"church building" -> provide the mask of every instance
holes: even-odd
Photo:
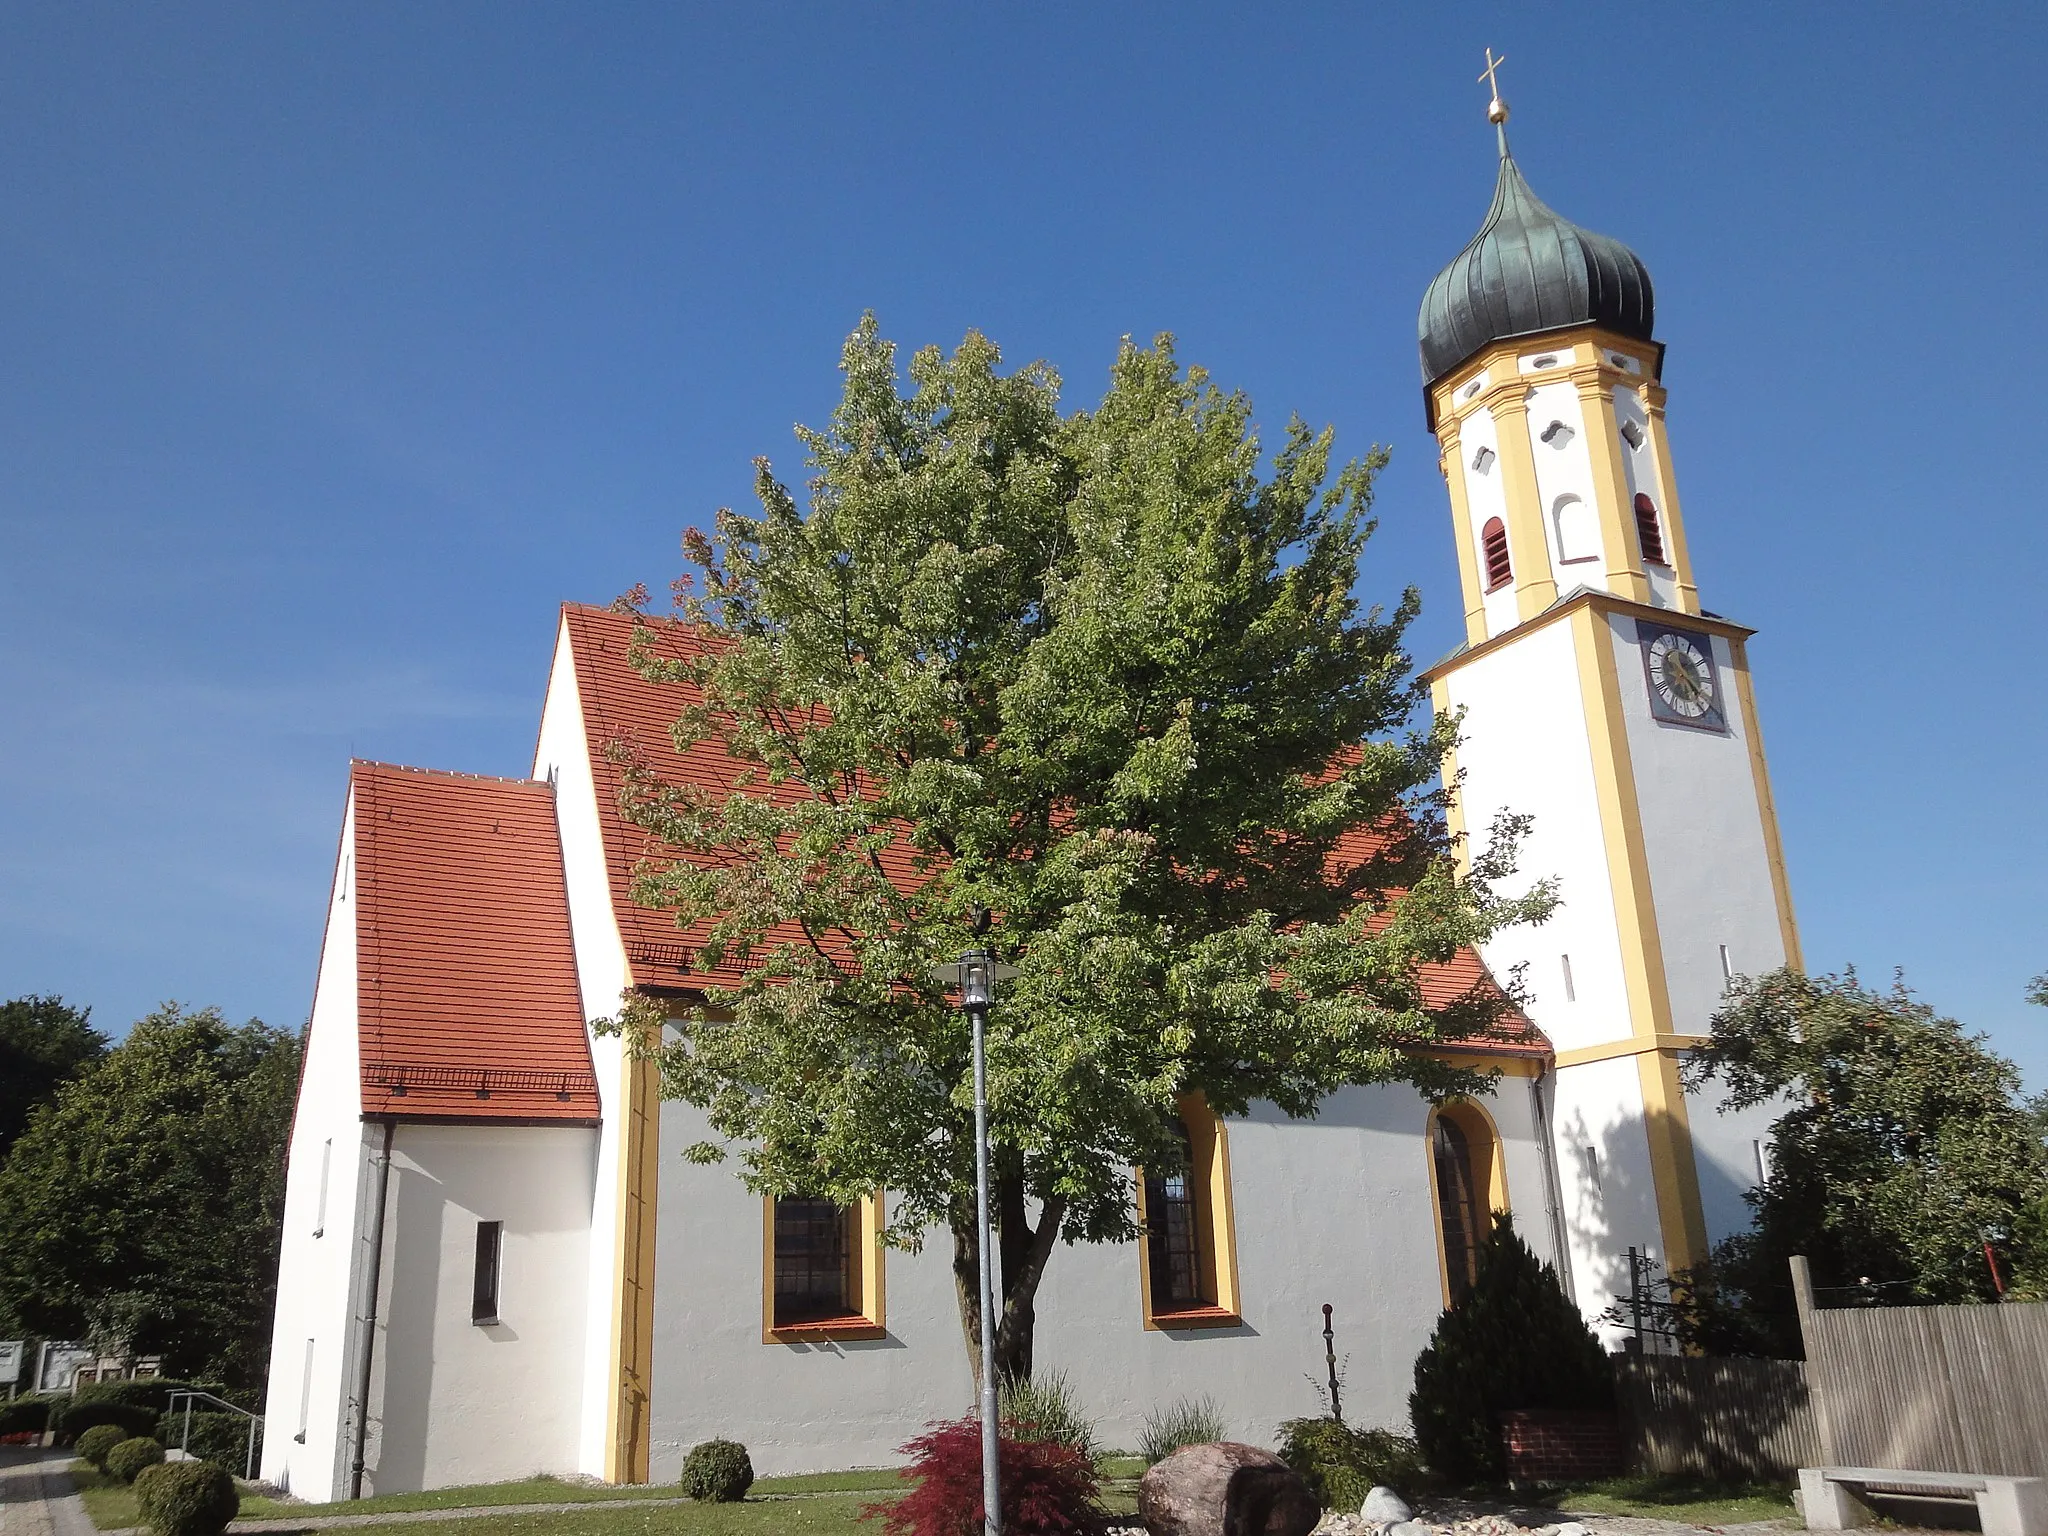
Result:
[[[1405,1084],[1346,1088],[1301,1122],[1265,1105],[1227,1120],[1190,1110],[1186,1174],[1132,1178],[1145,1238],[1055,1251],[1037,1300],[1036,1361],[1066,1374],[1107,1445],[1135,1445],[1148,1412],[1184,1397],[1214,1398],[1233,1437],[1270,1443],[1280,1420],[1316,1413],[1324,1305],[1332,1307],[1350,1422],[1404,1427],[1412,1364],[1442,1309],[1468,1282],[1490,1209],[1507,1209],[1592,1321],[1628,1289],[1631,1249],[1660,1269],[1689,1265],[1749,1219],[1742,1194],[1763,1179],[1767,1115],[1720,1115],[1679,1080],[1730,979],[1799,960],[1742,626],[1701,608],[1670,454],[1650,274],[1628,247],[1570,223],[1534,196],[1500,129],[1498,183],[1481,231],[1429,286],[1418,321],[1426,413],[1440,446],[1462,587],[1465,643],[1426,672],[1437,709],[1464,710],[1458,815],[1477,828],[1505,809],[1534,817],[1520,868],[1557,880],[1561,910],[1427,976],[1433,1003],[1520,968],[1528,1004],[1502,1032],[1448,1053],[1501,1074],[1492,1094],[1435,1108]],[[711,983],[668,915],[630,901],[634,865],[663,851],[621,814],[615,743],[628,742],[672,781],[728,789],[733,766],[717,750],[675,753],[680,685],[648,683],[628,661],[633,616],[574,605],[561,609],[531,771],[505,779],[359,761],[351,764],[289,1159],[262,1476],[312,1501],[562,1473],[630,1482],[673,1480],[690,1445],[720,1435],[743,1441],[763,1474],[881,1465],[928,1422],[969,1411],[972,1391],[944,1233],[915,1256],[880,1246],[887,1190],[857,1209],[749,1194],[731,1167],[690,1164],[680,1150],[707,1134],[700,1111],[659,1099],[655,1068],[591,1026],[631,991],[687,1009]]]

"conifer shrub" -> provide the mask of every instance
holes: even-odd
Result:
[[[898,1500],[864,1506],[860,1518],[880,1521],[886,1536],[977,1536],[984,1524],[980,1422],[971,1417],[933,1425],[899,1450],[910,1459],[900,1475],[914,1487]],[[1105,1520],[1097,1501],[1098,1483],[1095,1464],[1072,1445],[1054,1440],[1023,1440],[1004,1435],[998,1439],[998,1473],[1004,1536],[1103,1536]]]
[[[105,1470],[107,1454],[129,1438],[125,1430],[114,1424],[101,1424],[90,1427],[77,1437],[74,1448],[79,1457],[95,1467]]]
[[[1048,1441],[1069,1445],[1092,1461],[1098,1452],[1093,1423],[1085,1414],[1065,1373],[1051,1370],[1026,1377],[1003,1379],[999,1386],[999,1411],[1005,1430],[1019,1440]]]
[[[126,1483],[132,1483],[138,1474],[148,1466],[162,1464],[165,1460],[165,1449],[157,1440],[146,1437],[132,1437],[121,1441],[106,1452],[102,1465],[108,1473]]]
[[[1611,1363],[1549,1266],[1539,1261],[1513,1228],[1510,1217],[1499,1212],[1487,1243],[1481,1249],[1474,1281],[1464,1296],[1442,1314],[1431,1340],[1416,1360],[1410,1414],[1420,1452],[1432,1471],[1458,1484],[1501,1483],[1506,1475],[1498,1424],[1501,1412],[1522,1409],[1613,1410]]]
[[[1384,1485],[1411,1497],[1430,1482],[1416,1441],[1386,1429],[1356,1429],[1329,1417],[1288,1420],[1280,1426],[1280,1457],[1306,1480],[1327,1510],[1357,1510],[1372,1487]]]
[[[693,1499],[706,1502],[736,1502],[744,1498],[754,1479],[750,1458],[744,1445],[727,1439],[716,1439],[695,1445],[686,1457],[679,1481],[683,1493]]]
[[[1185,1446],[1217,1442],[1225,1438],[1227,1429],[1220,1409],[1213,1399],[1206,1397],[1184,1398],[1149,1412],[1140,1439],[1139,1454],[1150,1464],[1154,1465]]]
[[[145,1470],[137,1481],[138,1503],[147,1526],[159,1536],[219,1536],[239,1509],[239,1495],[232,1477],[222,1468],[207,1461],[180,1461]]]

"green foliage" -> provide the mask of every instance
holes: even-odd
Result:
[[[144,1472],[137,1480],[138,1503],[145,1522],[159,1536],[218,1536],[239,1511],[240,1497],[233,1478],[224,1469],[208,1461],[169,1462]]]
[[[102,1464],[107,1473],[131,1484],[145,1467],[164,1463],[165,1447],[155,1439],[147,1437],[133,1437],[120,1441],[105,1453]]]
[[[1490,1027],[1505,1003],[1487,990],[1432,1009],[1417,982],[1422,967],[1550,906],[1547,886],[1514,901],[1497,895],[1519,827],[1508,821],[1460,876],[1438,781],[1454,722],[1425,725],[1403,635],[1419,604],[1411,588],[1386,611],[1355,599],[1380,451],[1331,473],[1331,438],[1292,422],[1267,469],[1249,401],[1178,365],[1169,340],[1120,350],[1099,408],[1062,417],[1057,374],[1043,363],[1002,375],[996,347],[972,333],[951,356],[920,350],[902,394],[894,350],[868,317],[844,347],[844,396],[827,430],[800,430],[810,473],[807,509],[760,461],[757,516],[720,511],[714,534],[685,537],[698,588],[682,602],[696,637],[649,620],[635,659],[649,678],[676,684],[677,744],[724,750],[744,774],[729,798],[665,783],[622,744],[631,817],[688,857],[642,867],[634,893],[693,931],[701,965],[748,968],[660,1052],[665,1094],[705,1108],[715,1136],[691,1154],[712,1161],[737,1145],[750,1187],[853,1201],[886,1183],[898,1247],[948,1226],[962,1274],[974,1255],[970,1026],[929,973],[976,941],[976,912],[995,914],[990,942],[1018,971],[989,1020],[989,1086],[1007,1286],[997,1355],[1005,1374],[1028,1374],[1032,1298],[1053,1244],[1135,1238],[1131,1167],[1174,1163],[1178,1098],[1197,1090],[1223,1115],[1262,1099],[1304,1117],[1341,1085],[1393,1081],[1482,1093],[1488,1082],[1414,1047]],[[972,1284],[960,1289],[964,1331],[975,1333]],[[639,1037],[660,1020],[643,1008],[624,1021]]]
[[[725,1439],[715,1439],[695,1445],[686,1457],[679,1481],[683,1493],[692,1499],[708,1502],[735,1502],[743,1499],[755,1478],[749,1455],[743,1444]]]
[[[1805,1253],[1826,1303],[1961,1303],[1996,1299],[1982,1244],[1987,1238],[2021,1275],[2048,1270],[2048,1236],[2032,1214],[2048,1196],[2048,1155],[2022,1101],[2015,1067],[1896,983],[1884,994],[1862,988],[1855,975],[1810,977],[1787,970],[1735,982],[1713,1024],[1712,1043],[1688,1059],[1688,1083],[1725,1082],[1729,1110],[1786,1101],[1771,1135],[1772,1179],[1749,1197],[1756,1213],[1754,1228],[1721,1244],[1693,1290],[1697,1303],[1682,1320],[1690,1338],[1712,1350],[1797,1356],[1799,1341],[1786,1260]]]
[[[1562,1289],[1553,1268],[1539,1261],[1515,1231],[1510,1217],[1500,1212],[1481,1251],[1473,1284],[1458,1302],[1442,1313],[1431,1340],[1415,1361],[1415,1386],[1408,1402],[1416,1441],[1430,1470],[1456,1483],[1498,1483],[1506,1477],[1496,1416],[1514,1409],[1610,1409],[1613,1403],[1611,1367],[1598,1341]]]
[[[1149,1412],[1140,1438],[1139,1453],[1148,1464],[1156,1464],[1184,1446],[1213,1443],[1225,1439],[1227,1429],[1220,1408],[1212,1398],[1203,1396],[1196,1398],[1183,1398]]]
[[[1280,1456],[1310,1484],[1326,1509],[1357,1511],[1372,1487],[1384,1485],[1411,1496],[1428,1482],[1416,1441],[1385,1429],[1356,1429],[1326,1416],[1285,1421],[1280,1427]]]
[[[170,1368],[252,1385],[262,1379],[272,1308],[283,1184],[283,1153],[296,1086],[298,1053],[294,1039],[255,1022],[236,1028],[211,1009],[188,1013],[170,1004],[138,1023],[128,1037],[39,1111],[0,1171],[0,1313],[42,1337],[88,1337],[110,1349],[162,1355]]]
[[[100,1399],[83,1401],[73,1400],[61,1401],[51,1409],[51,1427],[62,1437],[76,1441],[88,1431],[101,1426],[116,1426],[125,1438],[152,1433],[159,1418],[155,1410],[144,1404],[116,1400]]]
[[[116,1402],[141,1406],[160,1413],[168,1410],[174,1393],[192,1390],[224,1397],[231,1395],[223,1384],[163,1377],[139,1377],[89,1383],[78,1388],[70,1401],[77,1403]]]
[[[52,1396],[37,1394],[28,1394],[0,1403],[0,1436],[41,1432],[47,1429],[53,1407],[61,1400]]]
[[[107,1453],[130,1438],[125,1430],[116,1424],[104,1423],[90,1427],[76,1437],[74,1448],[77,1455],[92,1465],[105,1470]]]
[[[52,1098],[58,1088],[106,1052],[107,1038],[89,1026],[89,1010],[70,1007],[57,997],[27,996],[0,1003],[0,1160],[26,1127],[33,1109]]]
[[[155,1434],[165,1445],[187,1450],[194,1456],[216,1462],[240,1476],[248,1465],[250,1420],[241,1415],[227,1412],[195,1412],[189,1416],[189,1441],[187,1416],[181,1412],[166,1412],[158,1421]],[[256,1439],[257,1456],[261,1456],[262,1430],[259,1422]]]
[[[999,1381],[999,1412],[1007,1432],[1018,1440],[1065,1443],[1093,1461],[1098,1452],[1093,1421],[1086,1415],[1065,1372],[1040,1370],[1029,1377],[1006,1376]]]

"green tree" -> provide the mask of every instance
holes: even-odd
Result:
[[[635,654],[646,676],[680,683],[678,744],[717,743],[742,769],[730,796],[662,782],[629,755],[628,812],[688,856],[641,871],[636,894],[694,929],[703,963],[750,966],[745,984],[717,992],[660,1055],[666,1094],[703,1107],[719,1140],[692,1150],[708,1161],[736,1147],[752,1188],[852,1200],[885,1185],[896,1246],[950,1231],[963,1331],[977,1332],[969,1027],[929,975],[976,941],[973,913],[994,913],[993,946],[1018,970],[991,1017],[990,1092],[1004,1278],[998,1361],[1005,1376],[1029,1375],[1034,1295],[1055,1244],[1134,1238],[1132,1167],[1177,1164],[1176,1100],[1193,1091],[1225,1115],[1263,1099],[1302,1117],[1340,1085],[1405,1080],[1434,1093],[1487,1087],[1428,1054],[1431,1042],[1486,1031],[1506,1004],[1491,988],[1432,1010],[1418,973],[1507,924],[1547,913],[1548,888],[1509,900],[1496,892],[1520,828],[1506,821],[1460,873],[1437,779],[1455,722],[1417,723],[1423,696],[1401,642],[1419,601],[1411,588],[1388,613],[1353,598],[1379,451],[1330,475],[1330,437],[1291,423],[1267,473],[1246,400],[1177,365],[1170,342],[1121,349],[1099,408],[1062,417],[1055,373],[1040,363],[1003,376],[996,347],[974,333],[952,354],[920,350],[902,393],[893,350],[869,317],[845,345],[843,398],[826,431],[799,430],[811,471],[807,511],[759,460],[757,516],[720,511],[713,536],[692,530],[680,603],[696,634],[645,632]],[[662,1014],[650,1001],[628,1010],[643,1031]]]
[[[45,1337],[88,1337],[163,1356],[171,1373],[254,1385],[264,1368],[275,1279],[285,1149],[298,1071],[298,1043],[256,1021],[231,1027],[214,1008],[190,1013],[168,1004],[148,1017],[91,1069],[60,1088],[52,1105],[34,1118],[0,1173],[0,1316]]]
[[[0,1003],[0,1161],[27,1125],[33,1107],[48,1100],[59,1086],[102,1055],[107,1047],[106,1037],[89,1026],[90,1010],[70,1007],[60,997],[30,995]]]
[[[1696,1277],[1694,1339],[1713,1349],[1797,1355],[1798,1341],[1786,1260],[1798,1253],[1810,1258],[1817,1286],[1835,1289],[1834,1298],[1900,1304],[1982,1301],[1996,1296],[1983,1245],[1988,1240],[2009,1260],[2031,1241],[2022,1216],[2048,1189],[2048,1156],[2023,1104],[2017,1068],[1897,983],[1884,994],[1863,988],[1855,975],[1812,977],[1784,969],[1758,978],[1737,978],[1713,1024],[1712,1043],[1691,1055],[1686,1069],[1689,1086],[1725,1082],[1728,1110],[1786,1101],[1771,1135],[1771,1180],[1749,1196],[1756,1213],[1754,1227],[1717,1247],[1709,1276]]]
[[[1498,1213],[1468,1292],[1442,1314],[1431,1339],[1416,1360],[1409,1406],[1416,1441],[1426,1462],[1437,1473],[1459,1483],[1498,1483],[1507,1476],[1497,1419],[1502,1412],[1520,1409],[1607,1409],[1613,1404],[1611,1367],[1598,1341],[1560,1285],[1553,1267],[1539,1261],[1514,1229],[1507,1213]]]

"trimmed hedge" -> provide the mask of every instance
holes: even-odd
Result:
[[[687,1454],[679,1481],[683,1493],[692,1499],[709,1502],[735,1502],[744,1498],[755,1477],[747,1449],[740,1443],[723,1439],[715,1439],[697,1445]]]
[[[107,1454],[129,1438],[120,1425],[102,1424],[89,1428],[78,1437],[74,1448],[78,1456],[95,1467],[105,1470]]]
[[[51,1411],[56,1400],[46,1395],[25,1395],[0,1404],[0,1436],[20,1434],[38,1434],[48,1429]]]
[[[149,1466],[161,1464],[165,1461],[165,1449],[157,1440],[145,1437],[136,1437],[121,1441],[106,1452],[102,1465],[107,1472],[127,1483],[132,1483],[138,1474]]]
[[[240,1499],[233,1478],[222,1468],[208,1461],[180,1461],[146,1469],[137,1480],[138,1503],[145,1522],[159,1536],[219,1536],[238,1511]]]
[[[193,1412],[190,1416],[190,1439],[186,1440],[186,1415],[182,1411],[165,1413],[156,1421],[155,1436],[163,1445],[188,1450],[193,1457],[221,1465],[234,1475],[242,1476],[249,1462],[249,1420],[241,1415],[223,1411]],[[257,1432],[257,1454],[261,1455],[262,1433],[260,1425]]]
[[[123,1430],[123,1438],[153,1435],[159,1416],[158,1411],[142,1404],[106,1400],[81,1402],[75,1400],[57,1405],[50,1414],[50,1426],[61,1438],[75,1442],[87,1431],[98,1426],[115,1426]]]

